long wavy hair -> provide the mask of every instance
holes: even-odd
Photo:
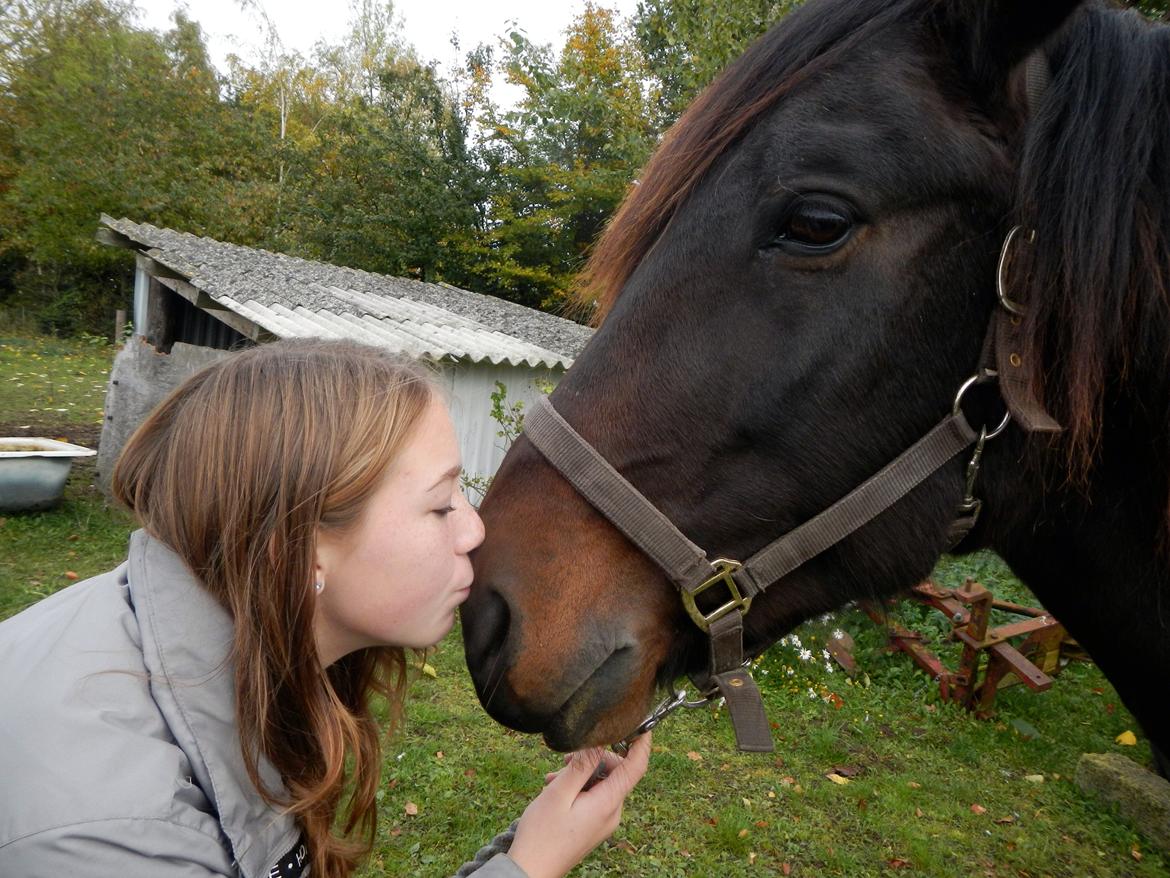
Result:
[[[400,716],[408,666],[402,648],[375,647],[353,652],[324,669],[314,642],[314,565],[318,532],[348,533],[359,521],[368,501],[438,391],[427,369],[375,348],[351,342],[290,339],[238,352],[192,376],[171,394],[133,434],[115,465],[111,489],[151,534],[175,551],[209,592],[229,611],[235,624],[232,654],[239,735],[249,777],[265,800],[294,814],[310,843],[313,875],[331,878],[349,875],[372,846],[381,763],[380,729],[371,712],[371,696],[381,694],[390,703],[392,731]],[[257,768],[263,755],[282,775],[284,790],[266,789]]]

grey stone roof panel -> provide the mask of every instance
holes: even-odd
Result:
[[[499,299],[450,286],[382,275],[293,257],[102,215],[101,224],[125,237],[142,253],[187,278],[191,284],[225,306],[279,337],[318,335],[360,338],[417,356],[567,368],[591,336],[592,330],[571,321]]]

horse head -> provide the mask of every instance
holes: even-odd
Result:
[[[1069,27],[1077,2],[812,0],[774,27],[700,96],[667,136],[596,249],[589,274],[602,318],[595,335],[550,399],[564,420],[710,557],[744,558],[839,500],[910,446],[951,409],[958,388],[975,370],[996,300],[996,260],[1005,234],[1019,213],[1019,172],[1035,107],[1028,100],[1026,60]],[[481,510],[489,536],[475,556],[476,584],[462,617],[467,657],[480,700],[495,719],[566,749],[618,740],[638,724],[658,687],[703,664],[707,645],[662,571],[580,496],[523,436],[505,459]],[[947,547],[947,530],[964,491],[963,459],[956,458],[867,525],[792,572],[757,599],[743,620],[746,650],[758,652],[802,621],[861,596],[891,594],[922,579]],[[998,454],[1019,456],[1023,437],[1013,428]]]

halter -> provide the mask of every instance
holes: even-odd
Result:
[[[1061,426],[1044,410],[1031,389],[1022,353],[1020,307],[1008,297],[1004,282],[1005,264],[1020,227],[1015,227],[1005,237],[997,272],[998,302],[988,326],[978,368],[958,389],[951,411],[920,440],[868,480],[823,511],[742,561],[726,558],[710,559],[564,420],[546,397],[525,418],[524,433],[552,466],[602,515],[653,561],[677,587],[686,614],[710,639],[707,672],[692,678],[704,700],[690,703],[680,691],[661,704],[623,743],[629,742],[679,706],[698,706],[721,696],[726,700],[740,750],[769,752],[773,745],[760,693],[746,666],[743,647],[743,620],[755,597],[799,567],[874,519],[964,450],[975,445],[966,470],[964,497],[949,531],[950,549],[966,536],[977,521],[981,504],[973,492],[986,441],[1000,435],[1013,420],[1025,431],[1057,432]],[[999,425],[973,430],[961,408],[963,396],[971,386],[996,381],[1007,410]]]

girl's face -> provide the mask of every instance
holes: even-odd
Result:
[[[325,667],[356,649],[387,645],[423,648],[439,642],[453,626],[455,608],[468,597],[473,575],[468,554],[484,540],[484,525],[459,488],[461,457],[452,422],[444,405],[437,399],[432,401],[402,452],[391,465],[353,531],[343,535],[320,531],[317,543],[317,578],[326,585],[316,598],[315,629],[318,652]]]

